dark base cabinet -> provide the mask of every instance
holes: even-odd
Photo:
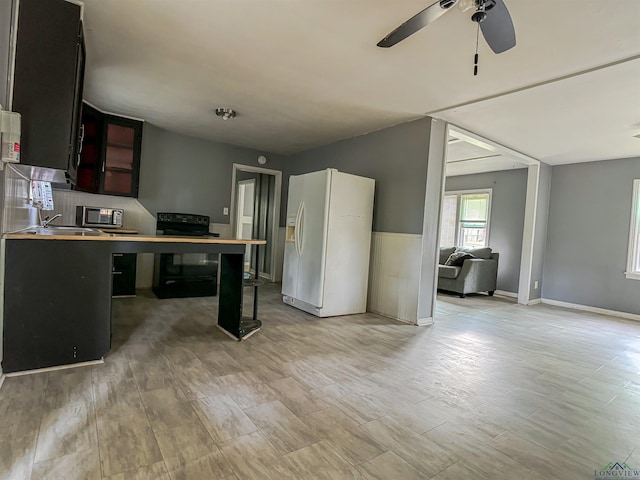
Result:
[[[112,284],[112,294],[114,297],[123,296],[135,296],[136,274],[136,266],[137,254],[133,253],[113,253],[112,275],[113,279]]]
[[[6,240],[4,298],[4,353],[2,363],[3,372],[7,373],[101,359],[110,348],[111,322],[111,297],[103,293],[111,290],[111,252],[106,242],[19,240]]]

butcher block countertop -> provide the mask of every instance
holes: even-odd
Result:
[[[146,235],[116,234],[105,233],[98,235],[74,234],[53,234],[13,233],[4,235],[4,239],[20,239],[57,241],[55,240],[90,241],[95,241],[102,242],[106,241],[131,242],[179,243],[208,244],[217,244],[262,245],[266,244],[266,240],[240,239],[227,239],[216,237],[171,236],[167,235]]]

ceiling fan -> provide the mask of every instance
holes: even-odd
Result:
[[[403,23],[378,42],[377,46],[384,48],[392,47],[437,19],[457,4],[464,11],[474,9],[471,20],[478,24],[478,36],[480,30],[491,49],[497,54],[502,53],[512,48],[516,45],[515,31],[511,17],[507,8],[502,0],[439,0],[412,17]],[[474,75],[477,75],[478,62],[477,43],[476,48],[474,71]]]

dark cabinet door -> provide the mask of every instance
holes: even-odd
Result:
[[[101,170],[101,184],[100,193],[116,195],[137,197],[142,134],[142,122],[110,115],[106,115],[104,120],[103,155]]]
[[[78,178],[76,189],[89,192],[113,195],[137,197],[138,191],[143,122],[103,113],[85,103],[82,110],[82,125],[80,129],[81,142],[78,169]]]
[[[114,253],[113,255],[112,278],[112,296],[135,296],[136,270],[136,266],[137,254],[133,253]]]
[[[21,0],[19,6],[13,98],[13,110],[22,114],[21,153],[21,163],[69,171],[74,163],[77,133],[78,98],[81,94],[84,68],[84,53],[82,39],[81,9],[79,5],[62,0]]]
[[[80,132],[80,141],[76,188],[78,190],[94,193],[99,192],[100,180],[100,174],[102,163],[102,134],[103,130],[102,123],[102,113],[84,102],[82,108],[82,112]]]
[[[99,359],[110,349],[110,334],[111,298],[108,294],[111,284],[111,259],[109,242],[80,241],[6,240],[4,299],[4,354],[1,367],[5,373],[74,363]]]

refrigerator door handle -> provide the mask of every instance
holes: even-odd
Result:
[[[302,253],[303,246],[304,226],[304,203],[301,203],[300,215],[298,228],[296,229],[299,234],[298,242],[299,248],[299,255],[303,254]]]
[[[302,203],[300,203],[298,207],[298,210],[296,214],[296,217],[294,225],[295,230],[294,231],[294,242],[297,253],[299,257],[301,253],[299,236],[300,222],[301,213],[302,209]]]

